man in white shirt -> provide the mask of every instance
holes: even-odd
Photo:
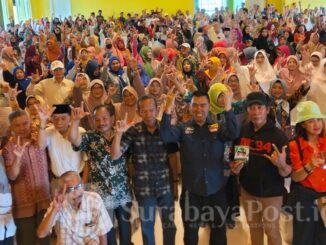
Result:
[[[55,227],[57,238],[57,244],[64,244],[77,245],[81,244],[96,245],[107,245],[107,238],[106,234],[110,231],[113,226],[110,218],[106,210],[103,202],[101,198],[96,192],[85,192],[79,176],[77,172],[70,171],[63,174],[59,179],[60,193],[57,192],[40,225],[37,232],[38,237],[42,238],[48,235],[53,227]]]
[[[51,107],[53,104],[62,104],[68,97],[72,91],[74,85],[73,81],[69,80],[64,77],[64,65],[60,60],[56,60],[51,63],[51,72],[54,76],[51,78],[45,79],[41,81],[37,84],[31,84],[28,89],[28,93],[32,93],[40,96],[47,100],[48,103]]]
[[[51,171],[54,178],[53,178],[51,182],[51,186],[52,194],[57,184],[57,178],[67,171],[75,171],[79,173],[83,170],[85,159],[86,161],[86,155],[83,153],[74,151],[70,142],[67,137],[68,137],[68,132],[70,121],[70,116],[71,110],[69,104],[57,104],[51,109],[53,110],[48,110],[48,106],[46,105],[43,107],[38,107],[38,110],[40,119],[39,136],[38,137],[40,149],[45,149],[47,146],[51,162]],[[52,117],[53,126],[46,128],[47,121],[50,116]],[[85,132],[84,128],[79,127],[78,129],[80,134]]]

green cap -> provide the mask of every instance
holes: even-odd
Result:
[[[326,116],[323,114],[321,112],[319,107],[315,102],[311,101],[303,101],[305,102],[300,102],[297,106],[297,123],[299,123],[312,119],[322,119],[326,118]]]

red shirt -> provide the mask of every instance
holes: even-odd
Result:
[[[291,141],[289,145],[290,147],[290,156],[292,164],[293,171],[296,171],[302,169],[304,165],[308,164],[313,156],[314,152],[313,146],[312,148],[307,141],[302,138],[299,139],[300,147],[299,149],[296,141]],[[326,192],[326,171],[321,164],[320,166],[315,167],[313,171],[303,180],[299,183],[305,187],[310,188],[318,192]],[[326,135],[319,138],[319,142],[317,146],[320,153],[321,152],[326,152]],[[301,161],[299,150],[301,150],[303,157],[303,161]]]

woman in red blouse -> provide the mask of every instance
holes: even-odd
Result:
[[[296,202],[293,223],[293,245],[304,245],[308,244],[313,245],[322,244],[326,244],[326,229],[322,218],[318,209],[318,204],[322,197],[326,198],[326,165],[325,161],[326,153],[326,139],[325,128],[323,120],[326,116],[321,113],[317,104],[311,101],[306,101],[298,104],[298,109],[296,129],[297,138],[290,143],[290,154],[293,170],[292,179],[294,183],[292,191]]]

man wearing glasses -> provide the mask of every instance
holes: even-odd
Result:
[[[94,244],[107,245],[107,232],[109,232],[112,227],[112,223],[101,198],[97,193],[84,191],[83,185],[78,173],[73,171],[69,171],[60,176],[59,182],[60,192],[57,191],[50,206],[47,211],[37,231],[37,235],[41,238],[47,236],[54,226],[57,236],[57,244]]]

